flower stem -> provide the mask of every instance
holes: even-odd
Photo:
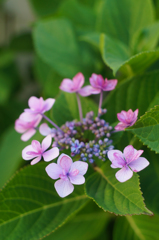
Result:
[[[101,110],[103,98],[103,91],[101,90],[99,103],[98,112],[98,116],[101,112]]]
[[[77,100],[79,111],[80,121],[82,122],[83,121],[83,117],[81,104],[79,95],[80,94],[76,93]]]
[[[45,119],[57,129],[62,132],[64,132],[60,129],[62,128],[60,128],[52,121],[46,116],[43,114],[41,114],[44,119]]]

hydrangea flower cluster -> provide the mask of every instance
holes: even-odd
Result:
[[[30,145],[24,148],[22,152],[22,156],[24,160],[32,160],[31,165],[38,163],[43,158],[46,163],[58,157],[57,163],[51,163],[45,169],[49,177],[55,180],[58,179],[54,185],[57,192],[60,197],[65,197],[73,192],[74,188],[74,185],[79,185],[85,182],[84,176],[87,171],[89,163],[95,165],[98,160],[104,161],[108,158],[112,162],[111,167],[114,168],[122,168],[116,174],[117,181],[124,182],[131,178],[134,172],[140,171],[150,164],[145,158],[139,157],[143,153],[142,149],[138,151],[130,145],[125,148],[123,153],[118,150],[114,150],[113,142],[111,138],[112,133],[123,130],[127,127],[131,126],[137,121],[138,109],[133,112],[131,109],[117,114],[118,119],[120,121],[114,130],[102,117],[107,112],[106,109],[102,109],[103,91],[111,91],[116,87],[117,81],[116,79],[110,80],[105,79],[100,75],[93,73],[90,79],[90,85],[83,87],[84,81],[84,77],[82,73],[78,73],[73,79],[64,79],[60,85],[60,89],[67,92],[76,94],[79,111],[80,121],[76,120],[66,123],[60,127],[55,124],[52,120],[47,117],[44,113],[52,108],[55,101],[55,99],[50,98],[44,101],[43,98],[31,97],[28,102],[29,108],[25,110],[15,122],[15,130],[20,133],[22,133],[21,139],[25,141],[29,140],[38,129],[44,137],[41,145],[39,141],[33,140]],[[97,117],[93,111],[88,112],[84,119],[83,116],[79,94],[83,97],[91,95],[92,94],[100,94],[98,112]],[[38,128],[38,126],[42,119],[46,120],[52,125],[52,129],[47,123],[42,123]],[[63,153],[59,156],[60,152],[66,150],[70,152],[70,156]],[[74,156],[74,161],[70,158]]]

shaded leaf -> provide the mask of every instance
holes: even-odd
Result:
[[[118,84],[115,90],[113,90],[107,98],[103,105],[104,108],[107,108],[107,111],[106,118],[108,122],[112,123],[117,121],[117,115],[115,115],[123,110],[127,111],[130,109],[134,110],[139,109],[139,116],[141,116],[151,107],[151,103],[156,100],[157,101],[157,97],[159,93],[159,71],[155,71],[157,72],[151,72],[147,73],[137,76],[135,76]],[[153,103],[157,104],[157,102]]]
[[[130,216],[122,217],[118,218],[115,224],[114,230],[113,233],[113,240],[118,240],[120,235],[120,239],[125,240],[129,239],[134,240],[158,240],[159,231],[158,224],[159,220],[159,216],[154,216],[150,217],[141,215],[143,216]]]
[[[74,216],[66,223],[62,227],[58,229],[47,237],[46,236],[45,240],[50,240],[54,239],[59,240],[64,239],[75,240],[73,239],[80,240],[91,240],[98,236],[108,222],[110,218],[110,215],[104,212],[100,209],[91,201],[78,213]],[[107,239],[106,237],[105,240]]]
[[[63,199],[58,196],[54,188],[54,181],[50,178],[48,176],[45,171],[45,168],[47,164],[43,162],[35,165],[27,167],[20,171],[5,187],[0,194],[0,210],[1,214],[0,221],[0,238],[3,239],[30,240],[38,240],[51,232],[64,223],[68,217],[84,206],[87,201],[86,195],[84,195],[83,190],[83,186],[79,186],[75,187],[75,191],[68,197]]]
[[[110,165],[110,161],[107,161],[102,167],[100,170],[97,166],[95,169],[97,172],[91,175],[86,181],[86,191],[87,195],[91,198],[101,207],[106,211],[112,212],[116,214],[122,215],[131,214],[151,214],[151,212],[146,208],[144,203],[143,200],[142,194],[140,190],[138,175],[136,174],[129,180],[123,183],[118,182],[115,177],[115,174],[117,170],[111,168]]]

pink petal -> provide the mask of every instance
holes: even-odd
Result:
[[[85,177],[84,179],[83,175],[79,175],[79,174],[75,176],[69,176],[69,178],[71,183],[76,185],[80,185],[85,183]]]
[[[106,79],[102,89],[104,90],[102,91],[109,91],[113,90],[116,86],[118,81],[116,80],[108,80]]]
[[[104,85],[104,80],[102,76],[100,75],[98,75],[93,73],[91,77],[89,78],[90,82],[90,83],[92,86],[92,87],[96,88],[100,88],[101,91],[102,85]]]
[[[42,150],[43,152],[50,147],[52,140],[52,139],[51,135],[49,135],[43,139],[42,144]]]
[[[135,150],[132,145],[127,145],[129,146],[125,147],[123,152],[127,163],[128,163],[132,160],[135,153]]]
[[[78,73],[78,75],[77,73],[73,79],[74,89],[78,90],[77,91],[83,86],[84,82],[84,77],[82,73]]]
[[[24,133],[21,137],[21,140],[24,141],[28,141],[36,132],[36,130],[34,129],[30,129]]]
[[[54,185],[57,192],[59,196],[63,198],[67,196],[73,192],[74,188],[74,186],[70,183],[71,182],[67,180],[67,181],[61,179],[57,181],[56,181]]]
[[[42,123],[44,124],[41,124],[39,128],[39,132],[44,136],[46,136],[50,134],[51,134],[51,129],[46,123]]]
[[[117,150],[109,150],[107,154],[107,155],[109,159],[112,163],[114,167],[119,168],[121,168],[125,165],[126,161],[124,159],[123,153],[121,151]]]
[[[73,162],[73,165],[72,163],[70,170],[70,174],[74,169],[78,169],[79,170],[79,174],[82,175],[83,175],[87,172],[88,166],[89,165],[85,162],[79,161],[75,161],[77,162]]]
[[[23,120],[19,119],[18,118],[15,122],[15,130],[19,133],[24,133],[26,130],[26,128]]]
[[[66,173],[68,173],[73,162],[71,158],[67,155],[65,154],[61,154],[58,159],[57,162],[58,165],[62,167],[61,168],[65,170]]]
[[[136,118],[137,120],[139,110],[137,108],[134,112],[134,118]]]
[[[136,160],[141,156],[144,151],[142,150],[138,150],[138,152],[135,148],[135,151],[132,161]]]
[[[30,160],[34,158],[35,156],[35,154],[31,155],[28,155],[27,152],[34,152],[34,150],[32,146],[33,145],[30,145],[26,147],[22,150],[22,158],[25,160]],[[38,154],[37,155],[38,157]]]
[[[87,96],[91,95],[92,94],[99,94],[101,91],[101,89],[98,89],[88,85],[88,86],[83,87],[83,88],[78,91],[79,94],[84,97]]]
[[[40,141],[34,140],[33,140],[31,144],[35,152],[35,149],[37,153],[38,152],[41,150],[41,146],[39,142]]]
[[[50,178],[54,179],[58,179],[63,172],[62,173],[62,169],[58,164],[54,163],[52,163],[48,165],[45,169]]]
[[[112,164],[110,165],[112,169],[113,167],[115,169],[119,167],[117,167]]]
[[[138,172],[142,170],[148,166],[149,164],[149,163],[146,158],[142,157],[137,158],[139,159],[132,161],[133,162],[129,163],[129,167],[135,172]]]
[[[117,117],[119,121],[127,124],[126,117],[127,119],[127,112],[125,111],[121,111],[121,113],[117,113]]]
[[[32,112],[30,112],[30,108],[29,110],[28,108],[29,112],[25,110],[28,110],[26,109],[24,110],[25,112],[20,115],[19,119],[20,119],[27,122],[34,121],[38,116],[41,121],[42,117],[41,115],[40,117],[40,115],[36,113],[36,114]],[[40,118],[41,116],[41,120]]]
[[[133,176],[133,172],[129,169],[130,168],[126,166],[124,167],[115,174],[116,177],[119,182],[124,182],[128,180]]]
[[[47,161],[51,161],[51,160],[56,158],[59,154],[59,149],[56,147],[53,148],[43,153],[42,155],[44,159],[44,161],[49,162]]]
[[[38,156],[38,157],[33,160],[32,160],[30,164],[33,165],[37,163],[41,160],[41,156]]]
[[[28,103],[29,107],[33,109],[38,109],[39,107],[39,99],[37,97],[33,96],[29,98]]]
[[[72,81],[69,79],[63,79],[63,80],[59,88],[64,91],[67,92],[71,93],[74,92],[74,88],[73,81]]]
[[[42,113],[46,112],[46,111],[50,110],[55,102],[55,99],[49,98],[44,101],[43,112]]]
[[[128,124],[121,122],[119,122],[115,127],[114,129],[117,131],[121,131],[125,130],[126,127],[128,127]]]

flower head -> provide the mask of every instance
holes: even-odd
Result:
[[[22,142],[23,141],[27,141],[35,134],[36,130],[36,128],[40,122],[42,117],[41,116],[37,116],[36,118],[30,121],[24,121],[21,117],[15,121],[15,130],[20,133],[23,133],[21,137]]]
[[[125,111],[121,111],[121,113],[118,113],[117,116],[118,120],[120,121],[115,128],[115,130],[120,131],[121,131],[128,127],[133,125],[137,120],[138,113],[138,109],[137,109],[133,112],[130,108],[127,112]]]
[[[34,96],[33,96],[29,98],[28,103],[28,104],[30,108],[28,108],[24,110],[25,112],[21,114],[21,118],[25,119],[23,120],[28,120],[28,119],[32,120],[33,119],[38,115],[40,114],[41,115],[45,113],[47,111],[51,109],[55,101],[55,99],[49,98],[45,100],[44,101],[42,97],[38,98]]]
[[[123,182],[127,181],[129,179],[133,176],[133,172],[138,172],[142,170],[148,166],[149,164],[149,163],[146,158],[140,156],[143,152],[143,150],[138,150],[134,149],[132,145],[128,145],[128,146],[124,148],[124,152],[122,153],[121,151],[117,150],[112,150],[108,151],[108,157],[111,162],[112,162],[111,167],[114,168],[122,168],[115,175],[118,181]]]
[[[117,83],[117,80],[116,79],[110,80],[105,79],[104,81],[104,78],[100,75],[96,75],[98,74],[93,73],[89,80],[90,80],[90,82],[91,86],[86,86],[79,91],[79,94],[83,96],[88,96],[92,94],[98,94],[102,92],[100,91],[110,91],[114,89]]]
[[[28,146],[24,148],[22,152],[22,156],[24,160],[29,160],[34,159],[31,161],[31,165],[33,165],[39,162],[41,160],[42,156],[46,162],[50,161],[55,158],[59,155],[59,149],[56,147],[49,149],[51,150],[45,151],[50,147],[52,139],[50,135],[47,136],[47,137],[43,139],[42,144],[39,142],[35,140],[32,141],[31,145]]]
[[[56,181],[54,185],[56,190],[60,197],[62,197],[62,198],[67,196],[73,192],[74,188],[73,184],[78,185],[80,185],[84,183],[85,181],[85,179],[83,175],[87,172],[88,166],[88,164],[84,162],[79,161],[73,162],[71,158],[67,155],[65,154],[61,154],[58,159],[57,161],[57,165],[56,163],[52,163],[47,166],[46,169],[47,174],[53,179],[57,179],[60,178],[60,180]]]
[[[72,79],[74,80],[68,79],[63,79],[63,80],[60,86],[60,89],[66,92],[72,93],[74,92],[78,92],[80,90],[84,83],[84,77],[82,73],[77,73],[79,74],[76,74],[74,78]]]

